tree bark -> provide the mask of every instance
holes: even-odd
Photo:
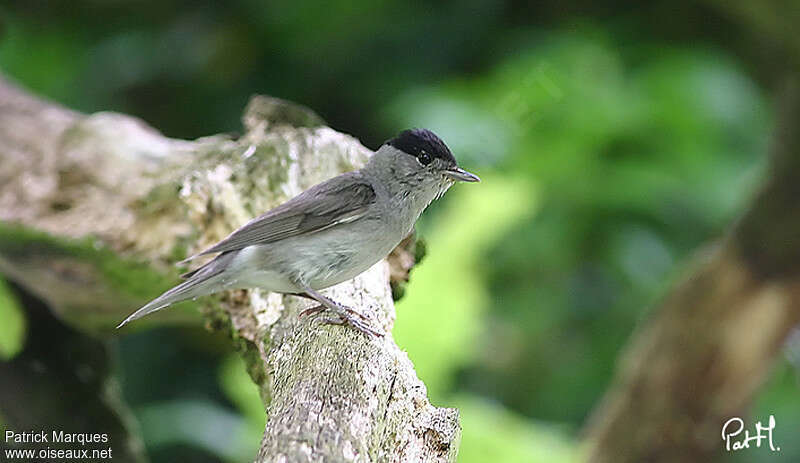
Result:
[[[697,260],[694,272],[669,294],[651,318],[638,329],[623,355],[614,383],[591,420],[587,432],[590,462],[636,462],[709,461],[720,450],[722,425],[731,417],[743,415],[758,389],[766,379],[787,338],[800,321],[800,133],[797,129],[800,118],[800,86],[794,77],[780,100],[783,106],[774,137],[770,171],[766,182],[749,209],[721,242],[707,249]]]
[[[235,140],[221,134],[192,141],[168,139],[135,118],[113,113],[80,114],[38,99],[0,77],[0,272],[46,303],[61,320],[84,333],[107,337],[123,317],[179,280],[173,263],[221,238],[251,218],[325,179],[361,166],[371,153],[356,140],[329,128],[310,110],[268,97],[253,97],[244,115],[246,134]],[[269,417],[257,461],[455,461],[460,433],[457,410],[432,407],[407,355],[399,349],[390,335],[375,340],[347,327],[322,325],[311,318],[298,318],[298,312],[312,305],[310,301],[253,290],[243,290],[198,300],[210,329],[226,330],[246,361],[250,375],[259,387]],[[384,260],[360,276],[327,291],[334,298],[369,315],[375,324],[390,333],[395,315],[389,282],[389,264]],[[133,324],[132,330],[151,324],[193,319],[191,311],[170,308]],[[393,268],[392,274],[408,271],[407,255],[399,254],[400,270]]]

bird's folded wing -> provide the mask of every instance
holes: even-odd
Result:
[[[360,177],[356,172],[339,176],[317,185],[264,214],[252,220],[215,245],[187,259],[187,261],[201,255],[242,249],[251,245],[271,243],[290,237],[311,233],[356,220],[364,215],[375,199],[375,192],[371,185]]]

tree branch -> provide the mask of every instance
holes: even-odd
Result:
[[[353,138],[328,129],[313,112],[277,99],[254,97],[244,115],[246,134],[236,140],[220,135],[189,141],[167,139],[137,119],[115,113],[79,114],[38,99],[0,79],[0,272],[48,304],[61,319],[82,331],[105,334],[127,314],[177,281],[175,261],[220,239],[247,220],[328,177],[362,166],[370,153]],[[311,302],[255,290],[244,290],[202,299],[208,327],[229,331],[264,399],[269,417],[257,460],[261,461],[454,461],[460,433],[457,410],[432,407],[410,361],[389,336],[374,340],[348,328],[324,325],[297,316]],[[389,284],[389,266],[384,260],[352,281],[328,290],[336,299],[370,314],[388,333],[395,316]],[[134,324],[134,329],[154,323],[194,318],[186,311],[171,308]]]

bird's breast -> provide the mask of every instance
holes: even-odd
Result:
[[[315,289],[322,289],[353,278],[363,272],[388,255],[401,239],[383,220],[369,219],[347,224],[305,236],[288,239],[275,244],[275,253],[281,262],[281,266],[288,269],[289,273],[296,275]]]

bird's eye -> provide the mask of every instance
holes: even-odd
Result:
[[[422,151],[418,156],[417,158],[419,162],[423,165],[428,165],[432,160],[431,156],[426,152]]]

